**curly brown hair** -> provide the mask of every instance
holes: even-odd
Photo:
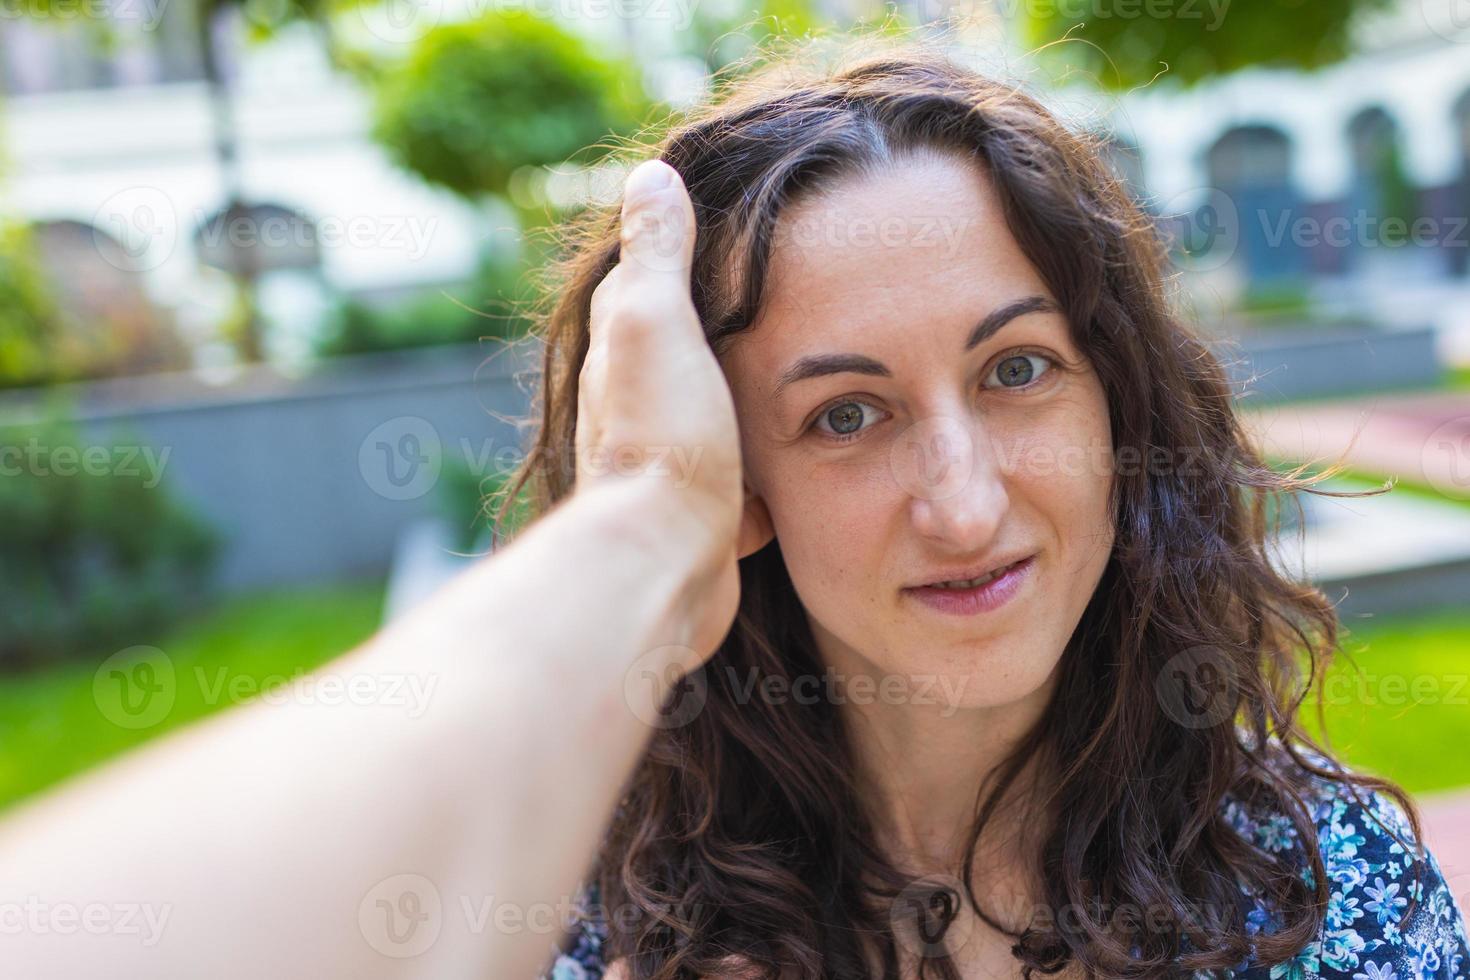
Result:
[[[1288,959],[1321,929],[1328,890],[1308,799],[1314,779],[1389,792],[1419,828],[1411,800],[1391,782],[1345,770],[1301,727],[1297,712],[1340,643],[1335,609],[1319,590],[1278,571],[1268,555],[1273,500],[1295,503],[1327,474],[1272,469],[1248,441],[1221,361],[1170,307],[1168,257],[1157,228],[1106,165],[1099,138],[1070,130],[1020,87],[991,80],[929,43],[903,40],[800,47],[722,81],[708,101],[674,120],[652,146],[634,146],[630,156],[656,155],[679,171],[695,208],[698,232],[691,276],[693,302],[715,353],[760,316],[776,219],[792,202],[905,152],[933,148],[971,158],[992,180],[1014,237],[1058,300],[1107,393],[1118,474],[1113,487],[1115,549],[1062,657],[1059,683],[1038,725],[985,780],[958,880],[977,915],[1015,938],[1013,952],[1028,976],[1076,963],[1090,975],[1119,977],[1229,968],[1253,953],[1264,963]],[[742,598],[732,631],[704,673],[705,706],[689,723],[657,730],[619,805],[591,876],[604,905],[641,913],[613,926],[603,953],[626,958],[633,978],[716,976],[736,953],[761,977],[899,977],[894,902],[913,881],[879,849],[856,787],[853,749],[836,706],[742,700],[727,678],[754,673],[788,681],[823,669],[776,540],[740,562]],[[586,353],[591,294],[619,258],[619,206],[585,211],[568,226],[568,250],[552,268],[535,445],[503,494],[529,493],[532,513],[542,513],[572,491],[578,376]],[[1037,826],[1045,907],[1085,911],[1006,923],[981,906],[971,882],[971,863],[982,835],[1002,805],[1067,816]],[[1304,847],[1296,856],[1267,852],[1237,834],[1220,814],[1226,799],[1288,815]],[[1214,724],[1184,724],[1160,681],[1178,671],[1213,674],[1225,703]],[[1245,889],[1282,914],[1279,929],[1249,936],[1239,898]],[[942,945],[920,961],[920,976],[958,976]],[[1086,912],[1125,904],[1153,910],[1146,923]]]

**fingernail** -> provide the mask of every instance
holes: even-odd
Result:
[[[672,168],[661,161],[652,160],[643,162],[635,168],[628,179],[625,189],[625,199],[629,200],[656,192],[671,185]]]

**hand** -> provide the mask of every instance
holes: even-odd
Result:
[[[591,301],[590,346],[579,377],[575,494],[599,493],[603,488],[641,486],[641,520],[668,530],[671,544],[695,568],[683,606],[687,618],[685,636],[696,655],[678,667],[690,671],[712,655],[733,622],[739,598],[737,543],[743,499],[739,438],[732,394],[704,334],[691,298],[689,280],[696,230],[692,203],[676,170],[660,160],[650,160],[634,168],[625,185],[619,262],[596,288]]]

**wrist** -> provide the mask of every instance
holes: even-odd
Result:
[[[605,535],[657,560],[659,564],[688,578],[695,578],[719,564],[733,549],[736,530],[717,517],[718,508],[702,500],[697,491],[672,486],[660,480],[634,478],[596,483],[579,489],[568,502],[568,506],[586,508],[589,519],[596,522]]]
[[[693,669],[710,656],[720,637],[711,640],[706,619],[712,591],[723,574],[735,566],[735,531],[721,527],[712,505],[704,505],[692,490],[670,486],[660,481],[629,479],[583,487],[567,504],[579,509],[599,541],[627,556],[625,572],[641,599],[651,599],[656,606],[646,636],[651,647],[664,647],[679,675]]]

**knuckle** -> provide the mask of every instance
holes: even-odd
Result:
[[[602,345],[594,343],[589,349],[583,359],[577,371],[578,383],[584,388],[593,384],[606,371],[606,353]]]
[[[593,290],[589,300],[589,312],[592,322],[596,323],[605,309],[614,303],[618,294],[621,265],[615,265]]]
[[[605,369],[605,356],[600,347],[594,346],[583,360],[582,364],[578,372],[579,384],[584,388],[591,386]]]

